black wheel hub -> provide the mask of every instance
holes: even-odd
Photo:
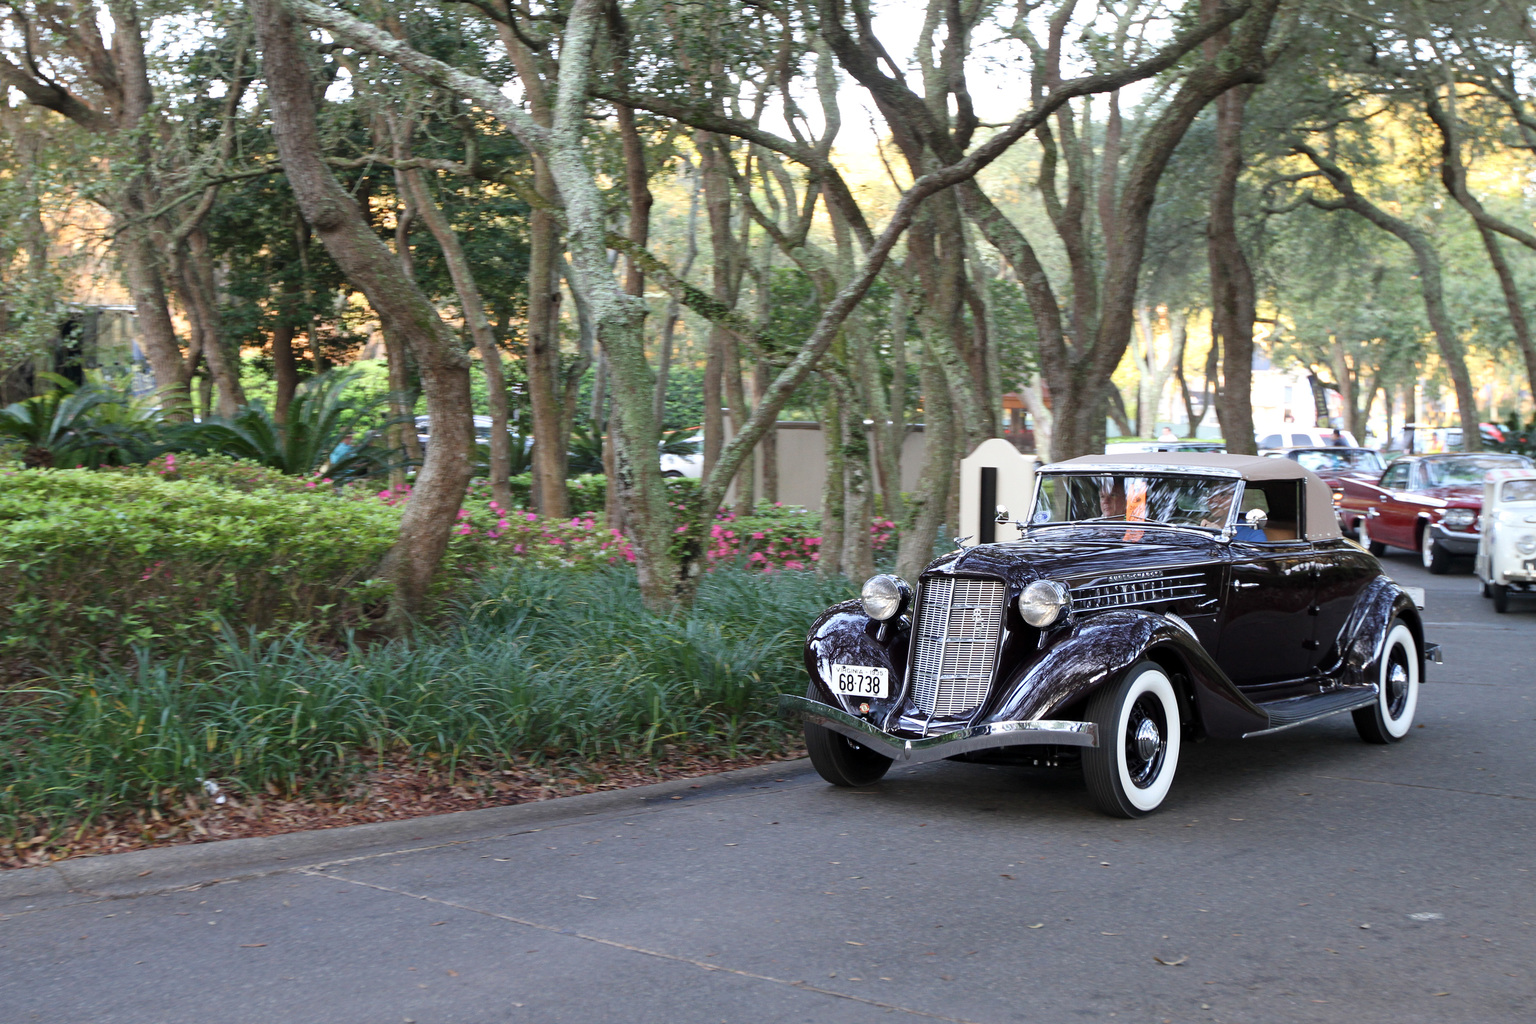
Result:
[[[1394,720],[1401,716],[1406,706],[1410,688],[1410,677],[1406,653],[1401,646],[1395,646],[1391,653],[1386,674],[1386,705],[1389,716]]]
[[[1138,788],[1148,788],[1158,777],[1166,755],[1168,726],[1161,701],[1151,694],[1144,693],[1138,696],[1128,714],[1124,742],[1127,769],[1131,780]]]

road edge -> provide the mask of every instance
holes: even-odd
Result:
[[[0,872],[0,901],[73,893],[102,897],[134,896],[287,872],[341,859],[377,855],[493,837],[541,823],[623,809],[639,809],[657,801],[712,794],[769,778],[803,774],[811,770],[809,759],[802,758],[647,785],[575,795],[525,803],[375,823],[300,831],[265,837],[231,839],[77,858],[46,865]]]

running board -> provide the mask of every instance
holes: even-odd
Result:
[[[1350,687],[1313,695],[1287,699],[1256,706],[1266,714],[1269,723],[1266,728],[1243,734],[1243,738],[1265,735],[1372,704],[1378,698],[1378,686],[1374,683],[1361,687]]]

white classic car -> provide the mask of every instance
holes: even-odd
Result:
[[[1511,591],[1536,593],[1536,469],[1501,469],[1490,471],[1485,477],[1482,510],[1482,530],[1475,558],[1475,572],[1481,583],[1483,596],[1492,598],[1496,612],[1507,613]]]

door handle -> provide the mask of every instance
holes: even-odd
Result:
[[[1261,586],[1261,584],[1256,582],[1249,582],[1237,581],[1233,583],[1233,588],[1252,588]]]

